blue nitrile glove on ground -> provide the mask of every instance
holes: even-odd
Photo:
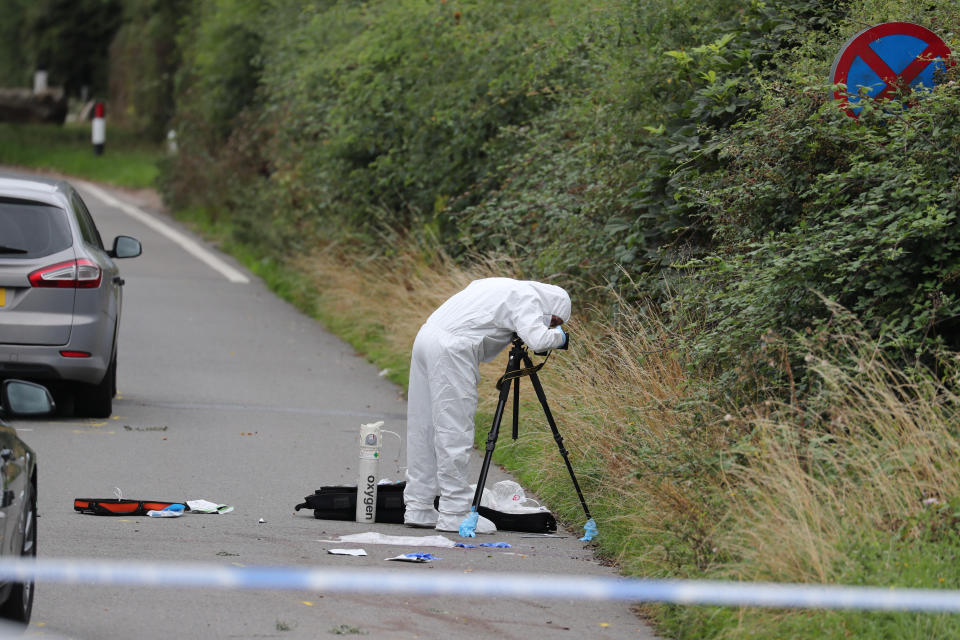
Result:
[[[183,515],[186,506],[182,504],[172,504],[161,510],[151,510],[147,512],[147,516],[152,517],[177,517]]]
[[[479,520],[479,514],[475,511],[471,511],[460,525],[459,528],[459,535],[462,537],[475,537],[475,532],[477,524]]]
[[[589,541],[598,535],[598,529],[596,524],[593,518],[591,518],[585,523],[584,527],[585,533],[584,537],[580,538],[581,541]]]

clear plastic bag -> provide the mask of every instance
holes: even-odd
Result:
[[[536,501],[526,496],[522,487],[513,480],[505,480],[495,483],[491,489],[484,488],[480,505],[504,513],[530,513],[547,510]]]

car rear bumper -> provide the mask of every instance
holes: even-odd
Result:
[[[58,380],[96,384],[102,380],[109,364],[108,360],[96,354],[82,358],[61,356],[60,350],[72,349],[83,351],[89,350],[70,345],[64,347],[56,346],[0,345],[0,379],[19,378],[38,381]]]

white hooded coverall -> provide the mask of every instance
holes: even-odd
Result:
[[[438,516],[433,499],[439,494],[439,518],[458,521],[469,512],[473,496],[468,477],[469,454],[474,442],[474,416],[477,404],[480,361],[491,361],[509,344],[515,332],[532,351],[542,351],[563,346],[564,336],[560,328],[548,328],[553,314],[567,322],[571,312],[570,298],[565,290],[555,285],[504,278],[488,278],[474,281],[439,307],[420,329],[413,347],[409,380],[407,431],[407,482],[404,494],[406,524],[434,526]]]

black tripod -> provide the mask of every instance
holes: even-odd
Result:
[[[591,516],[563,443],[563,438],[559,432],[547,402],[545,394],[536,372],[545,364],[534,365],[522,340],[515,333],[505,373],[496,384],[500,394],[498,403],[486,444],[486,451],[471,510],[477,513],[498,436],[501,422],[511,385],[509,381],[513,380],[513,429],[512,436],[515,441],[518,437],[519,399],[520,377],[529,376],[565,463],[588,521],[592,520]],[[521,369],[521,363],[526,367]]]

